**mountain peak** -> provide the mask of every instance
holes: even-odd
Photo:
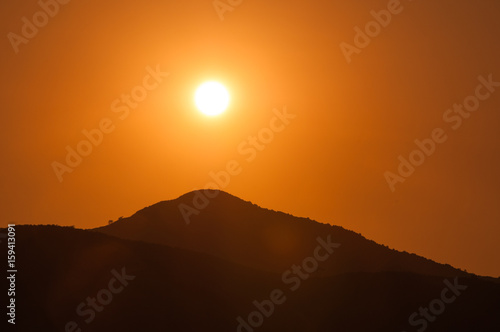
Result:
[[[209,204],[213,201],[219,202],[226,201],[226,202],[233,201],[231,202],[251,203],[229,193],[225,191],[216,189],[200,189],[191,191],[180,196],[173,201],[178,201],[185,204],[190,204],[193,206],[198,205]]]
[[[439,264],[419,256],[393,250],[365,238],[359,234],[339,227],[321,223],[305,218],[300,218],[281,212],[265,209],[221,190],[196,190],[187,193],[173,200],[163,201],[141,210],[131,216],[95,230],[104,233],[123,238],[161,244],[209,254],[228,261],[256,269],[273,272],[280,272],[301,261],[312,254],[319,238],[341,244],[341,248],[323,266],[324,275],[335,275],[351,272],[412,272],[422,274],[446,276],[463,274],[463,272],[448,265]]]

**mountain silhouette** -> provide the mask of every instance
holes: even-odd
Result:
[[[446,265],[440,264],[419,256],[390,249],[365,238],[361,235],[338,226],[319,223],[309,219],[295,217],[291,215],[262,208],[222,191],[208,190],[190,192],[174,200],[164,201],[143,209],[131,216],[94,230],[102,233],[126,239],[137,240],[206,253],[234,263],[265,271],[280,273],[313,253],[318,237],[325,239],[329,238],[342,246],[321,267],[321,275],[326,276],[355,272],[408,272],[438,276],[462,276],[468,273]],[[191,215],[188,223],[181,212],[181,206],[195,208],[196,205],[204,208]]]
[[[447,278],[404,272],[368,272],[346,273],[329,276],[314,274],[294,290],[282,281],[282,274],[260,271],[229,262],[207,254],[139,241],[126,240],[92,231],[56,226],[16,226],[18,273],[16,298],[18,317],[14,331],[118,331],[122,332],[157,331],[196,332],[200,331],[279,332],[305,331],[316,332],[338,331],[342,332],[373,331],[414,331],[424,326],[422,315],[418,320],[423,325],[409,325],[409,317],[423,308],[432,307],[448,287],[447,299],[454,298],[446,307],[437,314],[431,315],[432,321],[426,323],[425,331],[498,331],[500,324],[497,317],[500,307],[500,284],[474,276]],[[270,305],[273,293],[279,291],[282,295],[279,304]],[[331,258],[341,252],[342,245],[333,252]]]

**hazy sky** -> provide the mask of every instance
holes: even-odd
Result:
[[[219,14],[210,0],[73,1],[55,6],[52,0],[3,1],[0,6],[2,97],[0,147],[3,158],[0,168],[0,226],[15,223],[75,225],[84,228],[96,227],[162,200],[172,199],[212,181],[209,172],[221,172],[232,159],[238,162],[242,171],[221,189],[262,206],[342,226],[396,249],[405,250],[479,274],[499,276],[500,228],[500,133],[500,87],[486,81],[500,82],[500,2],[492,0],[468,1],[393,0],[355,2],[337,1],[231,1],[218,3]],[[224,84],[231,93],[231,105],[223,115],[209,118],[197,112],[192,98],[197,86],[210,78]],[[67,148],[86,152],[87,156],[68,158],[75,167],[68,166]],[[400,166],[400,157],[410,159],[418,165],[413,170]],[[54,161],[72,169],[57,176]],[[50,15],[39,13],[43,3]],[[88,145],[86,134],[97,144]]]

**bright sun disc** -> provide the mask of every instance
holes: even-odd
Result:
[[[225,87],[220,83],[211,81],[203,83],[197,90],[195,94],[195,101],[196,105],[201,112],[205,114],[210,116],[214,116],[220,114],[228,107],[229,103],[229,94]]]

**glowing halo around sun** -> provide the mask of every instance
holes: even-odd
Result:
[[[195,103],[198,109],[204,114],[210,116],[215,116],[220,114],[225,111],[229,104],[230,98],[229,94],[226,88],[221,84],[217,82],[213,81],[209,81],[204,83],[197,88],[195,95]]]

